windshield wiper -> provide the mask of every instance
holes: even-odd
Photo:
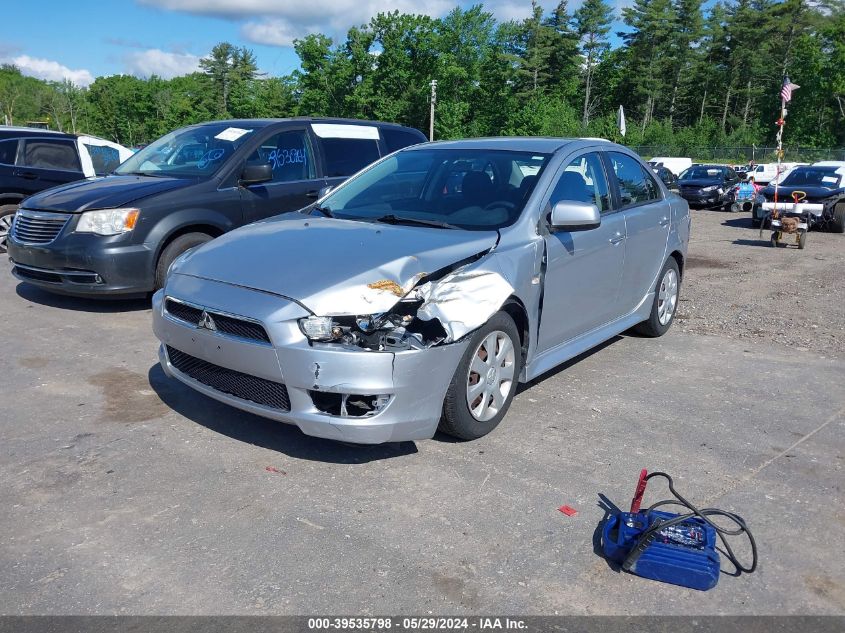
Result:
[[[439,221],[399,216],[392,214],[387,214],[372,221],[390,224],[397,224],[412,225],[450,229],[456,229],[461,230],[458,226],[444,222]]]
[[[311,210],[319,212],[325,216],[331,218],[335,217],[334,216],[330,208],[318,205],[315,205]]]
[[[115,171],[111,173],[114,175],[134,175],[138,176],[161,177],[159,178],[166,177],[170,176],[166,174],[160,174],[153,172],[143,172],[139,171],[127,172],[123,172],[119,173]]]

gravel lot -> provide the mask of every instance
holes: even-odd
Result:
[[[843,236],[811,232],[806,251],[762,247],[745,217],[695,210],[694,235],[677,326],[660,340],[621,336],[522,389],[502,426],[477,442],[457,443],[446,438],[373,447],[352,447],[307,437],[290,427],[228,408],[167,379],[157,365],[148,303],[98,303],[52,296],[0,275],[0,300],[5,324],[0,339],[4,378],[0,386],[0,614],[393,614],[397,613],[640,614],[845,614],[845,554],[838,544],[845,524],[842,491],[845,440]],[[622,574],[596,554],[596,530],[610,504],[626,506],[641,467],[669,472],[688,499],[743,514],[755,533],[762,556],[758,573],[736,578],[727,574],[706,594]],[[647,502],[666,497],[665,487],[648,491]],[[579,510],[572,518],[556,510],[564,503]]]

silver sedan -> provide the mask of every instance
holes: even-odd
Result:
[[[423,144],[394,153],[373,164],[307,208],[243,227],[184,254],[172,265],[165,287],[154,296],[154,331],[161,342],[160,361],[166,373],[198,391],[243,410],[296,425],[306,434],[358,443],[429,439],[438,429],[466,440],[488,434],[505,416],[519,382],[529,381],[567,360],[632,327],[648,337],[666,333],[676,310],[690,228],[688,203],[669,192],[637,155],[622,146],[596,139],[495,138]]]

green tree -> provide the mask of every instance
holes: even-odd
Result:
[[[594,71],[609,48],[608,35],[612,21],[612,7],[603,0],[586,0],[574,13],[573,21],[575,29],[580,41],[583,58],[583,95],[582,126],[587,128],[591,116],[593,80]]]

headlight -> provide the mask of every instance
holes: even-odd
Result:
[[[128,232],[135,228],[141,210],[134,208],[125,208],[123,209],[112,209],[89,211],[82,214],[75,230],[80,233],[92,233],[105,236],[116,235]]]
[[[337,339],[342,336],[342,331],[339,325],[330,317],[310,316],[299,320],[299,324],[302,331],[309,340],[316,341],[328,341]]]
[[[711,186],[707,186],[702,188],[702,191],[705,192],[715,191],[718,187],[717,185],[713,185]]]

